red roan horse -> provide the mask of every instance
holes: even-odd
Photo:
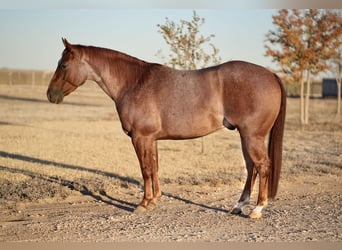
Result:
[[[144,197],[134,212],[142,212],[155,209],[157,200],[161,195],[158,177],[158,163],[157,140],[168,139],[190,139],[204,136],[224,127],[232,130],[237,129],[240,134],[243,154],[247,169],[247,179],[241,196],[231,213],[240,214],[244,205],[248,204],[255,180],[259,173],[259,191],[257,205],[249,216],[253,218],[260,218],[262,209],[267,203],[267,199],[275,197],[278,186],[282,157],[282,146],[286,106],[286,95],[280,79],[274,74],[262,67],[250,63],[239,61],[233,61],[200,70],[188,71],[176,70],[159,64],[149,63],[116,51],[91,46],[75,45],[70,44],[66,39],[62,39],[65,47],[61,58],[47,91],[47,96],[50,102],[60,104],[64,97],[89,80],[95,81],[115,103],[123,130],[131,139],[139,161],[144,182]],[[265,137],[269,134],[268,152],[265,145]]]

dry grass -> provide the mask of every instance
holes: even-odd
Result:
[[[132,196],[141,186],[141,175],[139,165],[129,138],[122,131],[112,102],[94,83],[89,83],[78,90],[66,99],[64,104],[54,105],[47,102],[45,95],[46,87],[38,86],[33,89],[29,86],[1,86],[0,97],[0,201],[21,200],[34,200],[50,197],[63,198],[71,194],[72,190],[93,195],[97,193],[114,193],[119,189],[132,189]],[[289,98],[284,147],[283,179],[304,178],[308,176],[330,175],[341,176],[342,171],[342,130],[341,119],[335,117],[335,100],[312,100],[311,125],[305,128],[300,127],[298,114],[299,100]],[[159,141],[160,177],[162,186],[172,183],[176,184],[209,185],[215,186],[224,185],[242,185],[245,175],[238,133],[224,130],[205,137],[204,142],[204,153],[201,153],[201,140],[175,141]]]

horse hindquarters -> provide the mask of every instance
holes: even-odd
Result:
[[[257,206],[250,215],[251,218],[261,218],[261,211],[264,205],[267,205],[267,198],[274,199],[277,193],[282,161],[282,149],[284,129],[285,122],[286,106],[286,93],[281,81],[276,74],[275,76],[279,84],[281,91],[281,100],[280,109],[277,117],[274,123],[270,132],[268,148],[268,155],[267,159],[271,159],[268,162],[266,178],[265,183],[268,185],[262,186],[262,176],[260,176],[260,181],[259,194]]]
[[[259,174],[259,192],[257,206],[249,216],[253,218],[260,218],[262,209],[267,203],[268,198],[273,199],[276,195],[279,181],[282,158],[282,147],[286,107],[286,93],[279,78],[276,75],[281,91],[281,99],[279,111],[277,116],[270,131],[268,147],[268,152],[266,152],[265,143],[264,144],[265,137],[259,134],[258,136],[245,130],[240,130],[241,141],[248,174],[244,189],[238,203],[233,209],[232,213],[236,214],[241,212],[244,205],[249,203],[250,196],[252,191],[254,182],[257,174]]]

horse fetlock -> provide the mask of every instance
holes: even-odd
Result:
[[[249,215],[250,218],[254,219],[258,219],[262,218],[262,208],[263,210],[264,206],[256,206],[253,210]]]
[[[144,213],[146,212],[155,210],[157,207],[156,203],[156,199],[145,199],[141,201],[141,202],[138,206],[134,211],[135,214],[139,214]]]
[[[247,201],[239,201],[234,207],[231,212],[231,214],[240,214],[242,213],[242,209],[244,206],[249,204],[249,200],[245,200]]]
[[[135,214],[141,214],[146,212],[147,210],[147,208],[141,205],[139,205],[134,211]]]
[[[152,211],[156,209],[157,207],[156,203],[155,202],[150,202],[147,206],[146,208],[148,211]]]
[[[254,219],[258,219],[262,218],[262,213],[261,212],[257,212],[253,211],[249,214],[249,218]]]
[[[242,209],[238,207],[234,207],[231,212],[231,214],[236,214],[237,215],[242,213]]]

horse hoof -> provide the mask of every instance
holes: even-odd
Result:
[[[156,205],[155,203],[150,203],[148,204],[146,209],[149,211],[151,211],[155,210],[157,206]]]
[[[262,214],[259,212],[252,211],[249,215],[249,218],[254,219],[258,219],[262,218]]]
[[[242,212],[241,208],[234,207],[231,212],[231,214],[237,215],[242,213]]]
[[[148,210],[144,207],[139,205],[134,211],[135,214],[141,214],[146,212]]]

